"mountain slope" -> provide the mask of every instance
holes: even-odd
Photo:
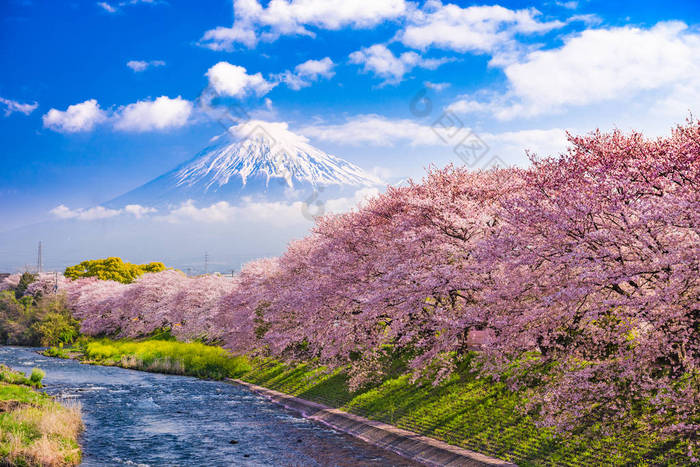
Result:
[[[146,206],[159,206],[179,203],[189,199],[199,202],[236,201],[242,197],[258,197],[270,200],[285,198],[301,198],[316,190],[347,192],[351,189],[382,185],[382,181],[352,163],[326,153],[309,144],[307,139],[288,130],[286,123],[251,121],[232,128],[212,146],[206,148],[189,161],[138,188],[107,203],[111,207],[119,207],[129,204],[138,204]]]

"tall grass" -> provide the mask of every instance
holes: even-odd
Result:
[[[251,369],[246,357],[236,356],[219,347],[210,346],[195,342],[186,343],[169,340],[151,339],[139,341],[132,341],[101,339],[87,342],[83,346],[83,353],[86,360],[101,364],[117,365],[122,367],[154,372],[192,376],[219,380],[229,377],[238,377]]]
[[[39,370],[32,372],[33,377],[28,378],[4,366],[0,366],[0,422],[0,465],[74,466],[80,464],[81,454],[77,439],[83,428],[80,405],[63,406],[47,395],[35,391],[32,387],[37,385],[43,375]]]

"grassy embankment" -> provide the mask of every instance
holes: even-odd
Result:
[[[81,453],[77,438],[83,427],[79,406],[64,407],[45,394],[39,392],[34,389],[40,387],[44,373],[35,368],[29,378],[0,364],[0,465],[23,466],[71,466],[80,464]]]
[[[75,347],[71,348],[53,347],[44,352],[44,355],[65,358],[70,358],[76,356],[85,363],[114,366],[152,372],[192,376],[219,380],[229,377],[238,377],[251,370],[248,358],[233,356],[224,349],[195,342],[189,343],[178,342],[171,338],[161,338],[138,340],[87,339],[83,337],[79,339]]]
[[[523,465],[685,465],[688,461],[684,447],[673,440],[663,440],[628,431],[608,434],[568,433],[558,436],[550,430],[538,428],[530,417],[522,415],[518,410],[523,404],[527,394],[508,391],[502,383],[478,377],[471,362],[464,362],[459,372],[440,385],[411,383],[402,364],[397,364],[389,376],[379,383],[354,392],[348,391],[347,376],[343,370],[330,371],[312,364],[292,366],[272,361],[248,360],[228,354],[222,349],[197,343],[183,343],[167,340],[114,341],[101,339],[81,342],[82,359],[92,363],[114,365],[150,371],[184,374],[215,379],[233,377],[390,424]],[[65,355],[67,351],[55,349],[56,353]]]

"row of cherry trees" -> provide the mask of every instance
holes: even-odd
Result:
[[[690,122],[666,138],[650,140],[640,134],[598,133],[570,138],[569,152],[556,158],[534,159],[528,169],[503,169],[475,172],[457,167],[430,169],[423,182],[388,190],[356,211],[320,218],[310,236],[292,243],[281,257],[250,262],[234,279],[211,276],[188,278],[175,270],[146,275],[128,285],[82,278],[64,285],[84,333],[138,336],[166,326],[181,338],[208,336],[236,352],[269,354],[283,359],[316,358],[330,366],[351,364],[351,383],[358,386],[381,371],[385,352],[408,354],[414,372],[439,380],[453,371],[457,358],[479,341],[482,372],[503,378],[514,388],[527,388],[545,423],[563,428],[602,422],[618,424],[642,417],[647,428],[684,435],[697,442],[700,420],[700,123]]]
[[[145,274],[130,284],[92,278],[83,278],[67,282],[65,289],[75,317],[81,320],[81,332],[88,335],[106,335],[124,337],[138,337],[148,335],[159,329],[170,329],[173,335],[184,340],[200,338],[216,341],[223,332],[214,325],[213,317],[218,314],[218,306],[223,297],[232,291],[234,282],[229,278],[216,275],[208,275],[190,278],[177,270],[166,270],[161,272]]]

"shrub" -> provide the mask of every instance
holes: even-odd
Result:
[[[43,379],[45,375],[45,372],[38,368],[34,368],[31,373],[29,379],[33,386],[40,387]]]
[[[71,343],[79,336],[79,322],[73,318],[66,310],[61,312],[49,312],[39,322],[34,325],[36,331],[39,336],[40,344],[45,347]]]

